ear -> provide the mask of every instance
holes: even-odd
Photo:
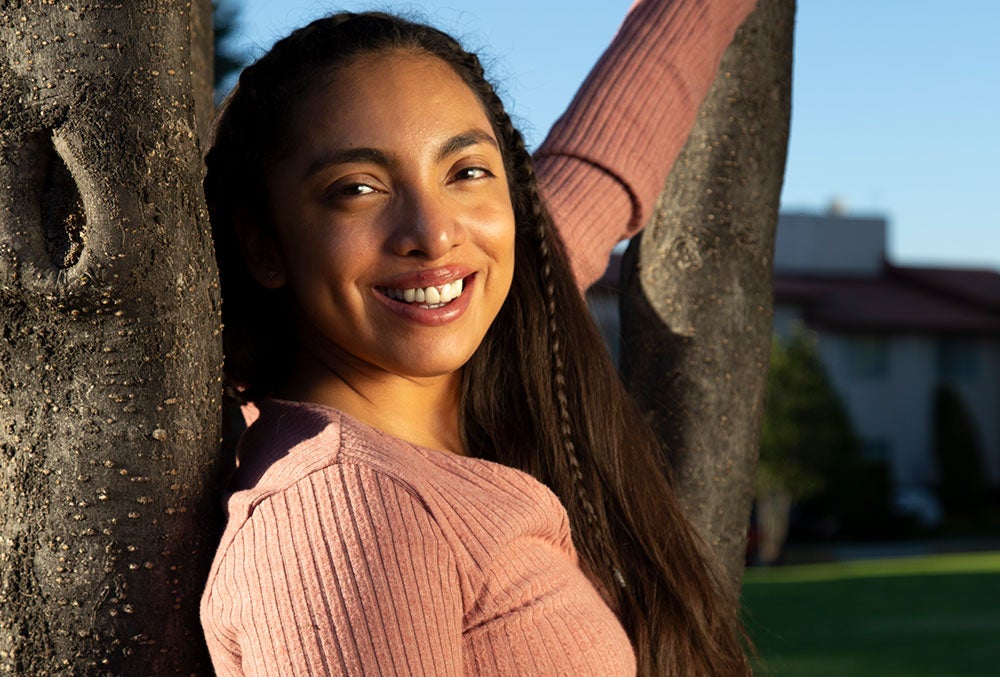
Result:
[[[234,223],[246,266],[256,281],[264,288],[275,289],[282,287],[286,284],[286,270],[280,248],[272,230],[246,212],[241,211],[234,217]]]

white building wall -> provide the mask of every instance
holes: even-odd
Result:
[[[932,422],[932,398],[936,380],[935,342],[930,338],[912,335],[869,337],[847,334],[822,333],[820,340],[820,354],[831,378],[847,408],[857,435],[866,443],[883,442],[894,481],[897,486],[931,485],[936,478],[936,467],[931,446]],[[885,342],[886,360],[884,375],[858,373],[856,361],[857,342],[880,339]]]
[[[1000,484],[1000,342],[985,338],[973,340],[979,353],[974,374],[970,377],[949,377],[941,371],[939,352],[942,338],[931,335],[885,335],[880,338],[885,341],[887,362],[885,374],[881,376],[859,374],[853,363],[856,343],[863,335],[820,333],[819,348],[821,358],[850,415],[856,434],[866,442],[881,440],[888,444],[888,456],[895,485],[933,487],[937,480],[937,464],[933,450],[934,421],[933,406],[936,387],[945,379],[952,384],[962,396],[979,430],[983,447],[983,462],[988,481],[995,486]]]

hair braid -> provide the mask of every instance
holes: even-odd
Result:
[[[576,446],[567,389],[562,347],[558,329],[559,310],[556,297],[549,232],[553,227],[538,188],[534,165],[520,132],[514,125],[495,90],[486,78],[481,62],[474,53],[466,53],[467,67],[484,86],[486,104],[497,127],[497,132],[506,142],[502,146],[510,151],[505,155],[509,181],[521,190],[512,190],[512,195],[522,195],[521,204],[515,204],[515,211],[521,213],[530,212],[530,216],[522,221],[534,225],[532,233],[541,259],[540,274],[547,320],[546,332],[551,354],[550,367],[554,398],[559,421],[560,446],[569,469],[576,501],[581,506],[588,529],[585,537],[587,541],[596,543],[607,570],[617,585],[625,589],[626,585],[621,568],[617,565],[611,544],[611,534],[602,526],[593,502],[590,497]]]
[[[598,539],[606,566],[619,586],[625,589],[626,583],[620,567],[614,561],[611,545],[598,520],[595,508],[587,492],[581,467],[573,439],[573,428],[570,416],[566,385],[565,370],[557,327],[558,315],[551,267],[548,240],[545,226],[539,223],[537,234],[540,254],[543,262],[541,271],[544,282],[548,320],[548,335],[552,353],[552,363],[553,379],[558,407],[563,448],[570,466],[578,500],[583,508],[585,518],[590,528],[588,537]]]

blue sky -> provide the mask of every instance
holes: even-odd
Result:
[[[1000,51],[993,45],[1000,26],[1000,3],[993,0],[799,0],[795,40],[792,128],[782,204],[785,209],[822,211],[836,198],[853,214],[883,214],[890,222],[890,258],[897,263],[1000,268],[1000,124]],[[413,14],[447,30],[484,56],[490,74],[532,146],[540,142],[615,32],[632,0],[506,0],[502,2],[461,3],[456,0],[416,0],[409,2],[377,2],[301,0],[229,0],[241,6],[241,25],[236,42],[254,58],[287,32],[313,18],[335,10],[383,9]]]

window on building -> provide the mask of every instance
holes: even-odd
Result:
[[[980,355],[979,344],[975,339],[967,337],[946,337],[939,340],[937,353],[939,374],[942,379],[969,381],[974,380],[980,370]]]
[[[887,340],[878,336],[852,336],[847,339],[846,346],[848,371],[851,376],[860,379],[879,379],[887,377],[889,373],[889,345]]]

